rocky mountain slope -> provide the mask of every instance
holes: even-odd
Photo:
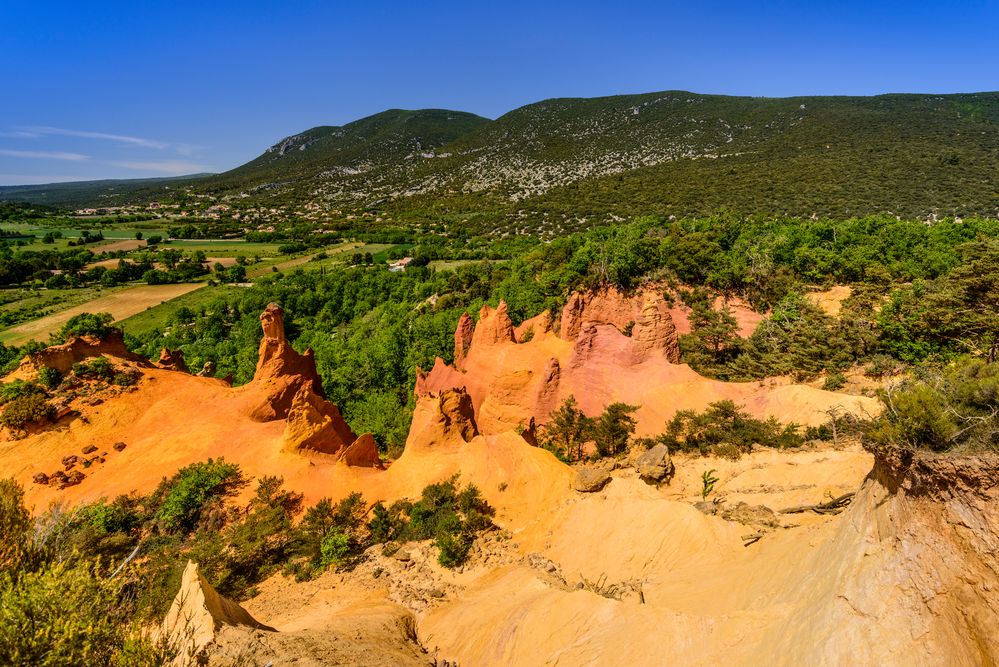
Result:
[[[724,209],[747,213],[848,216],[881,211],[906,216],[997,214],[999,203],[990,176],[999,164],[999,94],[919,95],[771,98],[731,97],[667,91],[587,99],[550,99],[516,109],[492,121],[471,114],[450,110],[388,111],[338,127],[317,127],[281,140],[250,162],[226,173],[107,198],[106,185],[92,197],[104,201],[173,198],[180,192],[207,194],[236,206],[266,202],[270,205],[315,205],[332,214],[373,210],[399,215],[474,215],[514,230],[526,214],[549,215],[531,227],[550,233],[627,214],[707,214]],[[0,191],[0,195],[60,204],[51,191]],[[70,199],[81,203],[79,186]]]

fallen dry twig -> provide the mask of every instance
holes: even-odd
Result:
[[[842,511],[851,502],[856,492],[849,492],[824,503],[792,507],[780,510],[779,513],[784,514],[805,513],[803,512],[812,511],[819,514],[836,514]]]

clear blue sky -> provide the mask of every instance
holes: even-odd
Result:
[[[526,103],[557,96],[591,96],[679,89],[708,93],[769,96],[903,92],[968,92],[999,89],[999,3],[994,1],[912,2],[720,2],[689,0],[685,2],[428,2],[199,1],[149,2],[0,0],[0,183],[13,184],[85,179],[146,177],[228,169],[252,158],[281,137],[318,125],[342,123],[389,108],[454,108],[494,117]]]

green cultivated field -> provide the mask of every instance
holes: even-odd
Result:
[[[161,330],[167,326],[170,316],[180,308],[185,307],[197,310],[219,297],[225,297],[247,288],[225,285],[223,286],[208,286],[189,292],[171,300],[152,306],[145,310],[120,321],[119,324],[127,334],[139,337],[157,329]]]

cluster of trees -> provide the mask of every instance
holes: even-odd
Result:
[[[587,453],[585,445],[593,443],[593,456],[614,456],[626,452],[631,442],[637,423],[632,415],[639,407],[620,403],[611,403],[598,417],[588,417],[578,406],[574,396],[569,396],[551,416],[551,421],[541,429],[539,443],[561,459],[568,462],[582,460]]]
[[[0,244],[0,285],[5,286],[19,285],[34,281],[44,282],[53,277],[53,271],[59,271],[70,276],[77,276],[84,267],[94,259],[93,252],[84,249],[54,250],[31,250],[12,247],[7,244]]]
[[[742,380],[787,374],[807,378],[823,373],[835,374],[859,363],[867,364],[870,375],[879,375],[887,360],[908,364],[972,354],[994,363],[999,352],[999,240],[989,239],[958,245],[954,250],[959,262],[953,269],[932,279],[918,278],[906,283],[858,283],[837,317],[829,316],[808,301],[800,292],[792,291],[779,301],[747,340],[739,339],[735,319],[724,309],[712,309],[710,293],[696,290],[685,293],[685,300],[692,310],[692,333],[680,339],[684,360],[702,373],[723,379]]]

